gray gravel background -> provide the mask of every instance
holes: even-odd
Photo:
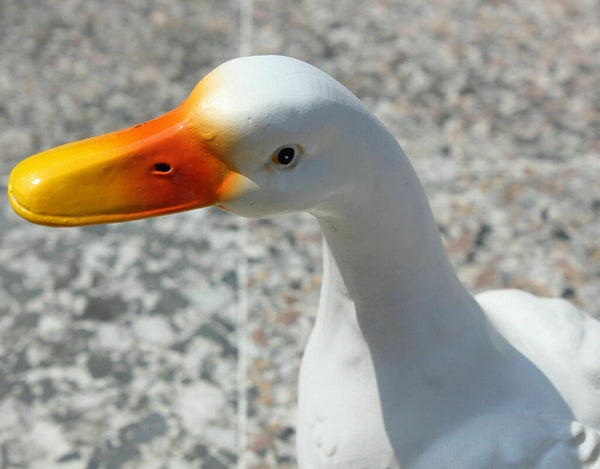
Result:
[[[411,158],[424,183],[452,259],[465,283],[474,291],[495,287],[520,287],[542,295],[566,297],[590,313],[600,315],[600,2],[592,0],[568,0],[513,2],[475,0],[414,2],[339,0],[293,2],[254,0],[252,11],[241,9],[237,1],[0,0],[0,184],[5,191],[9,171],[18,160],[45,148],[145,121],[175,107],[209,69],[242,52],[290,54],[319,66],[349,87],[392,129]],[[197,211],[127,224],[68,229],[36,227],[16,217],[3,195],[0,199],[0,469],[17,468],[229,468],[243,461],[248,468],[294,468],[296,375],[301,353],[313,320],[321,275],[319,231],[309,216],[245,222],[216,210]],[[237,329],[240,307],[247,303],[247,327]],[[248,364],[245,386],[240,387],[238,360]],[[240,34],[241,24],[252,25],[252,36]]]

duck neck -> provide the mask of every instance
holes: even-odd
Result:
[[[485,337],[480,328],[485,328],[483,317],[476,303],[460,283],[447,255],[423,189],[413,169],[401,149],[397,147],[400,157],[386,160],[386,170],[377,176],[370,189],[363,192],[358,188],[347,194],[352,203],[340,203],[335,210],[314,211],[326,241],[324,283],[325,294],[320,299],[345,296],[354,300],[357,325],[372,351],[397,354],[399,348],[410,354],[426,354],[432,350],[441,350],[444,344],[456,343],[471,347],[478,336]],[[339,314],[322,305],[320,315]],[[334,318],[334,322],[345,318]]]

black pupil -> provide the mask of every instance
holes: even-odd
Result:
[[[171,166],[169,164],[165,163],[156,163],[154,166],[154,167],[157,172],[161,172],[165,173],[170,171],[171,170]]]
[[[277,159],[278,161],[281,165],[288,165],[293,161],[295,154],[295,153],[294,149],[290,147],[286,147],[279,151]]]

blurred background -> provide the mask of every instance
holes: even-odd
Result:
[[[5,192],[10,170],[19,160],[42,149],[142,122],[176,107],[207,72],[224,61],[242,54],[286,54],[308,61],[334,76],[362,99],[398,137],[424,183],[451,258],[465,284],[475,292],[489,288],[520,287],[541,295],[565,297],[592,314],[600,315],[600,3],[596,0],[468,1],[248,0],[106,0],[0,0],[0,185]],[[321,242],[316,223],[307,215],[268,220],[241,220],[214,208],[125,224],[58,229],[34,226],[16,217],[3,194],[0,198],[0,468],[110,468],[295,468],[294,423],[298,364],[314,318],[321,277]]]

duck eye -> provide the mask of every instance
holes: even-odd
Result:
[[[293,147],[285,147],[280,149],[276,156],[276,160],[279,165],[284,166],[288,166],[295,161],[296,151]]]

